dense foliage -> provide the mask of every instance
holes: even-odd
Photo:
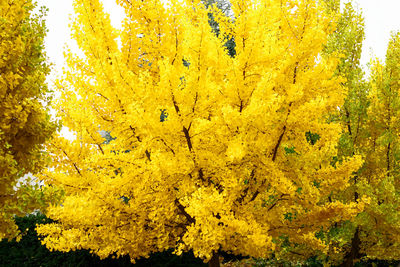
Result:
[[[0,119],[0,240],[4,238],[13,238],[18,234],[17,227],[14,222],[14,215],[22,215],[36,208],[43,208],[47,200],[42,190],[38,190],[26,180],[24,184],[17,186],[19,179],[30,173],[35,174],[45,166],[47,158],[42,144],[48,139],[56,129],[55,123],[50,120],[49,111],[49,91],[45,82],[46,76],[49,72],[49,67],[46,62],[43,43],[46,30],[43,19],[44,8],[37,14],[31,13],[35,5],[29,0],[16,0],[12,1],[0,0]]]

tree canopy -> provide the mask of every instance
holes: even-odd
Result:
[[[48,184],[65,190],[63,205],[52,206],[47,214],[57,222],[40,226],[37,230],[49,248],[64,251],[86,248],[104,258],[111,254],[122,255],[129,254],[132,260],[171,248],[178,254],[188,250],[206,261],[217,262],[219,250],[256,257],[288,254],[308,256],[328,251],[335,244],[320,240],[318,233],[338,223],[350,220],[362,210],[366,201],[343,198],[341,192],[349,187],[352,175],[362,164],[361,157],[354,155],[343,156],[339,162],[337,146],[342,130],[337,117],[346,95],[345,80],[337,70],[340,54],[323,52],[329,36],[335,29],[338,17],[336,13],[327,13],[323,2],[307,0],[231,0],[232,16],[228,16],[213,5],[207,8],[199,1],[118,1],[125,11],[122,30],[114,29],[99,0],[75,0],[76,17],[72,25],[73,35],[84,55],[80,57],[70,52],[67,56],[68,67],[58,85],[63,94],[54,105],[66,126],[77,135],[73,142],[60,137],[53,139],[49,148],[53,161],[51,171],[44,172],[42,177]],[[235,55],[229,55],[225,40],[235,40]],[[106,145],[99,130],[111,132],[112,137]],[[218,25],[218,36],[209,24],[210,14]]]

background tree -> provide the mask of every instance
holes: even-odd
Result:
[[[335,19],[326,15],[322,6],[315,1],[232,1],[232,18],[215,8],[206,9],[200,1],[173,1],[166,6],[160,1],[118,1],[127,14],[121,31],[114,30],[99,1],[79,0],[75,3],[76,19],[73,24],[73,35],[85,55],[83,59],[68,53],[67,60],[69,67],[59,85],[63,95],[55,105],[66,126],[76,133],[77,138],[71,142],[60,137],[53,140],[50,149],[53,156],[53,170],[42,174],[47,183],[65,189],[66,197],[62,206],[53,206],[47,214],[58,223],[39,226],[37,230],[49,248],[64,251],[82,248],[89,249],[103,258],[111,254],[122,255],[129,254],[133,260],[153,252],[174,248],[178,254],[188,250],[215,266],[219,264],[218,253],[223,251],[256,257],[267,257],[284,249],[307,258],[311,247],[322,252],[328,248],[315,234],[335,223],[350,219],[362,209],[363,203],[339,199],[335,196],[348,186],[349,177],[362,164],[359,157],[349,157],[340,162],[332,163],[341,129],[340,124],[329,121],[329,114],[343,104],[344,87],[339,84],[344,80],[334,75],[338,59],[334,57],[320,57]],[[98,129],[111,130],[116,139],[105,145]],[[228,38],[233,38],[236,44],[234,57],[230,56],[224,44]],[[210,11],[219,26],[220,34],[216,36],[209,24]],[[288,249],[282,245],[288,242],[294,245]]]
[[[31,13],[35,6],[32,1],[20,0],[13,1],[0,1],[0,129],[0,176],[1,180],[0,187],[0,240],[4,238],[14,238],[18,232],[14,220],[14,215],[22,215],[36,208],[43,207],[45,198],[42,191],[27,183],[16,188],[19,179],[28,173],[35,174],[45,165],[46,161],[43,144],[52,134],[56,128],[56,124],[51,121],[48,113],[49,101],[49,91],[45,83],[45,79],[49,71],[44,52],[43,41],[46,30],[43,19],[46,9],[42,9],[38,14]]]
[[[399,189],[399,162],[400,158],[399,135],[400,97],[399,99],[400,79],[400,33],[394,33],[388,46],[385,65],[376,60],[372,62],[370,84],[368,118],[366,125],[369,135],[365,142],[366,146],[365,151],[366,159],[362,171],[362,180],[358,186],[360,193],[369,196],[371,202],[366,208],[365,212],[360,215],[359,225],[363,231],[360,235],[360,253],[370,258],[389,260],[400,259],[398,252],[400,248],[399,235],[400,218],[399,213],[400,200]]]
[[[324,234],[324,238],[333,241],[334,246],[328,254],[331,261],[347,266],[352,266],[357,261],[364,257],[371,259],[388,260],[398,260],[398,253],[399,245],[397,241],[398,207],[397,179],[398,175],[398,155],[397,134],[398,93],[399,69],[398,62],[400,55],[398,34],[394,34],[389,44],[385,65],[376,60],[371,63],[371,75],[369,83],[365,81],[359,62],[361,55],[361,47],[364,36],[364,25],[361,13],[354,10],[351,3],[347,3],[344,8],[336,30],[324,51],[329,54],[337,50],[343,54],[337,69],[339,75],[346,77],[345,85],[349,90],[344,104],[340,109],[340,114],[338,118],[343,124],[343,133],[339,142],[339,153],[337,159],[357,154],[363,155],[365,161],[361,169],[354,174],[353,185],[342,194],[342,198],[353,199],[358,202],[361,196],[367,196],[371,201],[365,208],[354,220],[337,224]]]

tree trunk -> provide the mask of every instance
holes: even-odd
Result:
[[[354,266],[354,260],[355,260],[359,259],[360,255],[360,245],[359,228],[357,227],[351,242],[351,249],[345,258],[342,266],[345,267],[350,267]]]
[[[208,266],[211,267],[220,267],[219,254],[219,253],[214,251],[211,259],[208,263]]]

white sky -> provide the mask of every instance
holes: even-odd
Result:
[[[371,54],[383,60],[385,59],[386,50],[392,31],[400,31],[400,15],[399,17],[400,4],[400,0],[357,0],[356,2],[363,13],[365,20],[365,28],[366,38],[363,44],[363,50],[361,62],[364,66],[371,58]]]

